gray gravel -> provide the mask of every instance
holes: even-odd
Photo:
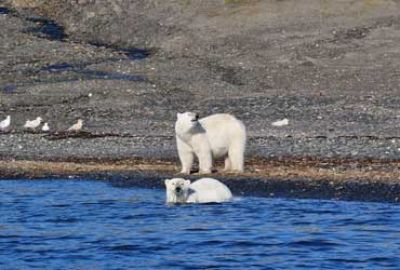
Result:
[[[175,142],[172,137],[176,111],[195,110],[203,116],[219,112],[233,113],[245,122],[250,136],[247,156],[278,157],[302,157],[398,160],[400,155],[400,46],[400,1],[349,1],[331,2],[312,0],[248,1],[232,4],[212,0],[200,1],[28,1],[0,1],[0,7],[9,7],[11,12],[0,8],[0,117],[12,116],[12,133],[0,135],[0,158],[40,159],[97,158],[101,159],[139,157],[176,158]],[[96,134],[111,134],[115,135],[89,139],[77,138],[50,140],[42,134],[28,134],[21,129],[25,120],[34,118],[41,115],[54,131],[61,132],[81,117],[85,122],[84,130]],[[66,34],[57,39],[46,34],[46,28],[53,22],[64,28]],[[289,118],[289,126],[273,127],[270,123],[284,118]],[[127,54],[127,48],[145,49],[134,56]]]

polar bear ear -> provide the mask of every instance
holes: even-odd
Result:
[[[165,179],[164,183],[165,183],[166,186],[168,186],[170,181],[170,179]]]
[[[189,186],[191,183],[191,181],[189,180],[185,180],[185,185]]]
[[[176,116],[177,116],[177,119],[179,119],[182,115],[183,114],[178,112]]]

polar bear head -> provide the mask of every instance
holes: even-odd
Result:
[[[185,112],[183,113],[177,113],[177,119],[175,127],[177,132],[186,132],[192,129],[198,125],[199,116],[197,113],[191,112]]]
[[[185,203],[188,197],[190,185],[191,184],[190,180],[186,180],[182,178],[174,178],[172,179],[167,179],[165,180],[166,192],[166,199],[167,203]]]

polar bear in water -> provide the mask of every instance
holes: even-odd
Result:
[[[214,202],[218,203],[228,201],[232,199],[232,194],[228,187],[221,182],[215,179],[209,178],[203,178],[196,181],[192,183],[190,180],[186,180],[182,178],[175,178],[171,179],[165,179],[166,191],[166,203],[210,203]]]
[[[211,173],[212,163],[213,158],[225,158],[225,171],[243,172],[244,155],[246,140],[246,130],[244,124],[233,116],[229,114],[216,114],[200,119],[198,114],[191,112],[177,113],[177,120],[175,124],[175,128],[178,152],[182,167],[181,173],[190,174],[191,168],[195,154],[199,161],[199,173]]]

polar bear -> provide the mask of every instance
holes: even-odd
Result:
[[[177,119],[175,126],[178,153],[182,168],[181,173],[186,174],[190,174],[193,161],[195,154],[199,161],[199,173],[211,173],[212,163],[213,158],[225,158],[225,171],[243,172],[244,155],[246,140],[246,130],[244,124],[233,116],[229,114],[216,114],[203,118],[199,120],[198,114],[191,112],[177,113]]]
[[[232,199],[232,194],[228,187],[221,182],[215,179],[211,178],[202,178],[192,183],[190,180],[186,180],[182,178],[175,178],[171,179],[165,179],[166,191],[166,203],[210,203],[214,202],[218,203],[228,201]]]

